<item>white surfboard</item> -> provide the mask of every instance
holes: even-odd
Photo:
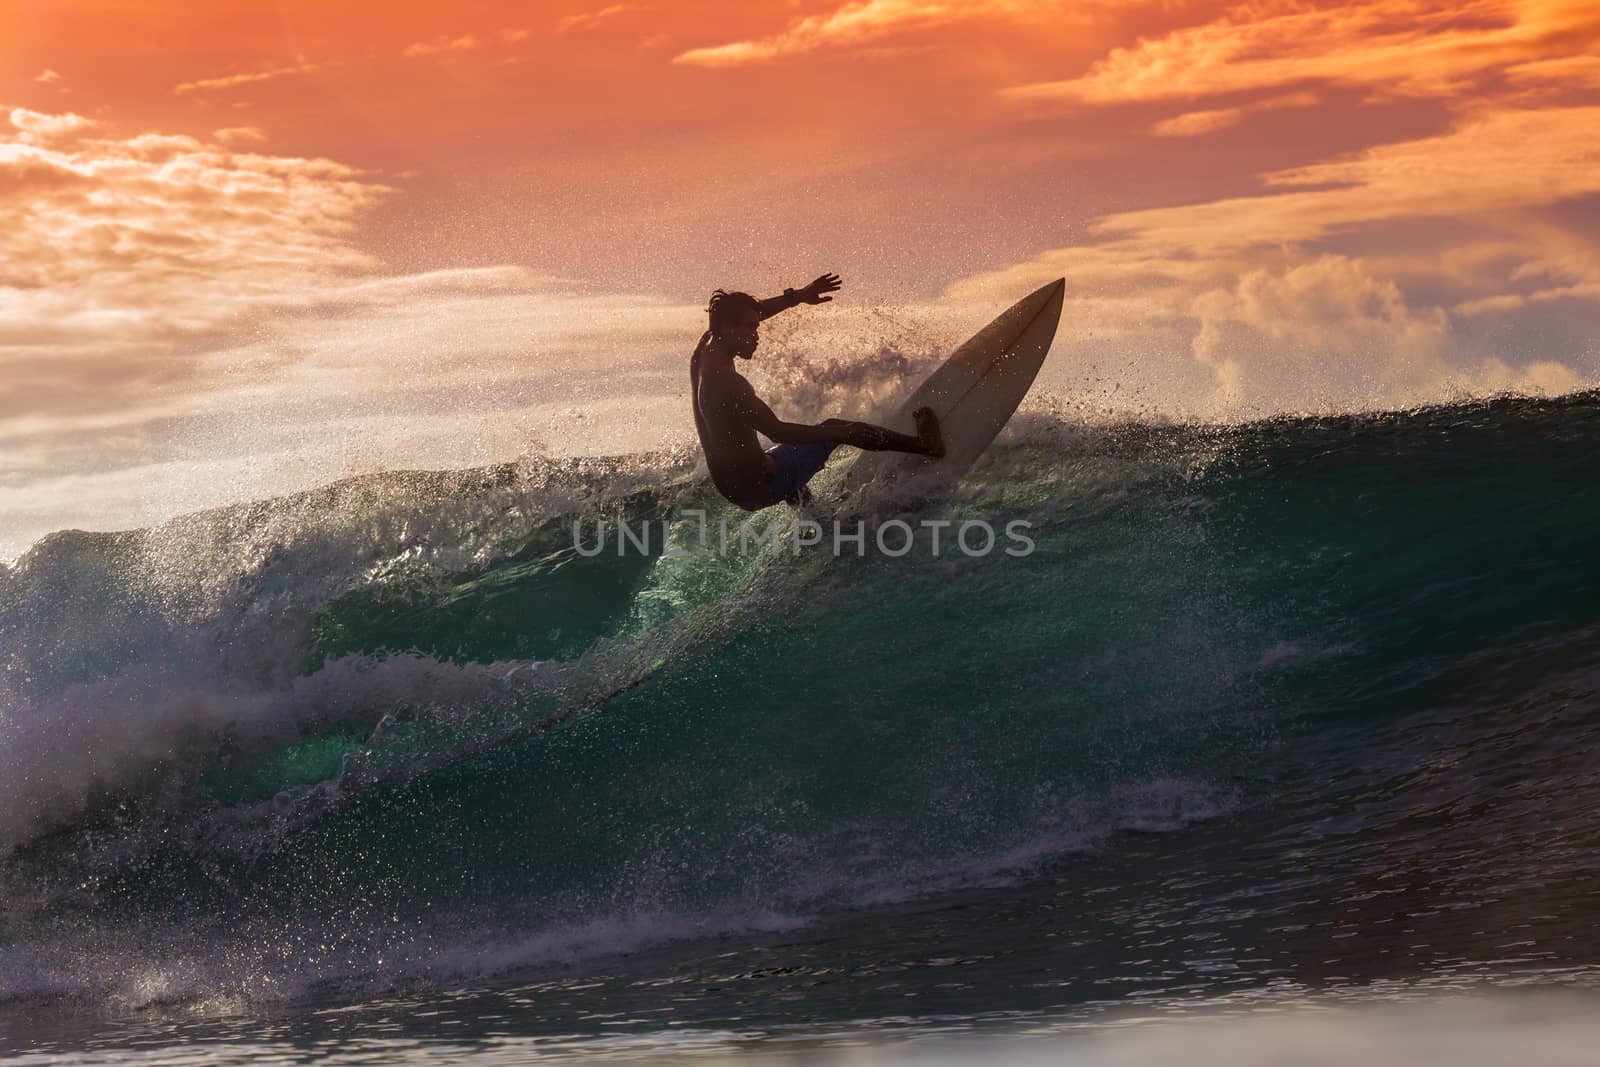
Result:
[[[1065,279],[1058,279],[1017,302],[958,348],[890,416],[877,421],[891,429],[915,434],[913,412],[923,406],[933,407],[939,418],[947,454],[938,459],[903,453],[884,452],[860,453],[846,473],[840,492],[853,497],[869,483],[900,483],[913,478],[918,487],[952,483],[964,474],[990,444],[1026,396],[1052,344],[1064,302]]]

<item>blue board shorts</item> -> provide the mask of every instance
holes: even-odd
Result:
[[[824,467],[833,450],[840,446],[836,443],[813,443],[809,444],[781,444],[768,449],[765,454],[772,458],[776,466],[775,489],[780,498],[791,504],[800,505],[810,499],[805,484]]]

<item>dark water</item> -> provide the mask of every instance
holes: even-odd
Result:
[[[733,521],[680,455],[373,478],[121,535],[57,534],[0,578],[0,1048],[129,1060],[195,1040],[251,1063],[280,1055],[513,1058],[567,1052],[654,1056],[754,1049],[813,1056],[864,1038],[1067,1030],[1127,1020],[1522,988],[1588,990],[1599,971],[1600,562],[1596,560],[1600,395],[1221,428],[1137,425],[1095,429],[1025,414],[953,496],[933,505],[865,503],[873,519],[1027,521],[1037,551],[1023,557],[918,548],[901,559],[775,547],[727,556],[696,542],[693,507]],[[668,519],[678,554],[579,555],[572,521]]]

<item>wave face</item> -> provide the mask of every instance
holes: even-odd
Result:
[[[956,492],[937,502],[857,501],[855,516],[1031,523],[1032,555],[933,553],[926,537],[904,558],[792,550],[787,539],[741,553],[700,544],[694,509],[737,523],[684,453],[540,463],[440,474],[390,473],[122,534],[58,533],[0,575],[0,999],[143,989],[160,961],[156,998],[214,992],[269,997],[338,985],[440,980],[739,929],[782,929],[832,910],[1029,879],[1086,850],[1115,850],[1128,833],[1169,835],[1252,811],[1298,807],[1322,837],[1367,818],[1392,863],[1431,849],[1492,866],[1491,838],[1529,880],[1553,875],[1598,828],[1582,758],[1600,706],[1600,490],[1600,394],[1223,427],[1133,425],[1087,428],[1042,409],[1022,413]],[[650,552],[583,554],[600,519],[653,525]],[[819,521],[829,521],[830,470],[818,483]]]

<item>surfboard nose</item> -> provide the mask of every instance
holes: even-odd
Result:
[[[1065,278],[1062,277],[1041,287],[1019,302],[1018,307],[1028,307],[1035,315],[1054,303],[1058,305],[1064,300]]]

